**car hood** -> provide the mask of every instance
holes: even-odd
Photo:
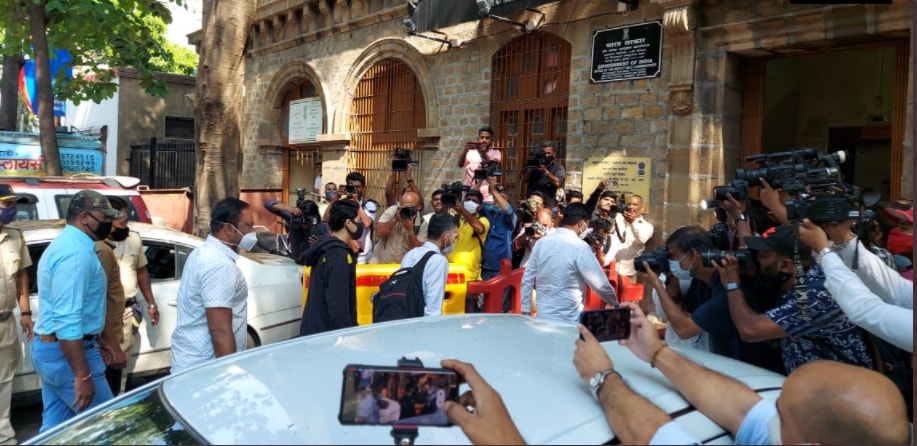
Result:
[[[524,316],[506,315],[468,315],[419,318],[337,331],[292,340],[237,354],[168,378],[162,384],[165,397],[178,416],[210,443],[220,444],[371,444],[391,442],[389,426],[344,426],[338,422],[343,373],[346,364],[395,365],[400,357],[419,358],[428,367],[439,367],[440,359],[453,358],[471,362],[488,382],[499,391],[522,434],[530,444],[600,444],[614,438],[603,413],[572,365],[577,329],[572,323],[544,321]],[[690,410],[690,406],[660,373],[614,342],[604,344],[629,386],[672,415]],[[779,388],[784,378],[774,373],[707,352],[679,350],[696,362],[734,377],[758,390]],[[420,427],[417,444],[469,444],[459,428]]]

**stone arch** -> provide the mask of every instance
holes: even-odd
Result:
[[[357,57],[356,61],[342,81],[342,88],[337,93],[334,103],[338,106],[335,110],[330,133],[344,133],[348,131],[348,121],[350,107],[354,91],[368,69],[383,59],[392,58],[401,60],[414,71],[415,77],[421,88],[425,103],[425,114],[427,127],[437,122],[438,99],[430,70],[419,51],[403,39],[389,38],[383,38],[371,44]]]
[[[304,61],[293,61],[288,63],[275,73],[265,91],[263,105],[261,114],[263,122],[274,124],[259,127],[257,140],[271,140],[279,138],[278,127],[283,107],[283,99],[289,89],[303,81],[310,81],[315,88],[324,112],[324,127],[326,134],[331,129],[329,119],[332,115],[332,110],[323,88],[325,82],[316,70]]]

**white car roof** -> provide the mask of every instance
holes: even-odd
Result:
[[[500,392],[524,438],[531,444],[601,444],[614,438],[602,411],[576,373],[572,361],[577,330],[574,324],[539,320],[525,316],[476,314],[456,316],[426,317],[336,331],[265,346],[215,361],[163,380],[164,397],[186,425],[213,444],[377,444],[391,441],[389,426],[342,426],[338,420],[343,374],[346,364],[395,366],[400,357],[420,358],[426,367],[440,367],[440,359],[455,358],[473,363],[482,376]],[[627,383],[671,415],[685,415],[686,427],[702,441],[730,442],[720,428],[692,409],[657,370],[653,369],[615,342],[603,343]],[[694,361],[745,382],[754,389],[773,392],[782,386],[783,376],[718,355],[691,349],[682,352]],[[422,427],[416,444],[469,444],[459,428]]]

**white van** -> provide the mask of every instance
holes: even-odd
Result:
[[[129,220],[147,223],[152,223],[152,217],[138,189],[140,179],[127,176],[76,176],[0,176],[0,183],[9,184],[15,192],[28,198],[30,202],[17,204],[17,220],[44,220],[65,218],[70,199],[76,192],[86,189],[96,190],[106,196],[117,196],[123,198],[128,204]]]

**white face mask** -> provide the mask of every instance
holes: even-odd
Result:
[[[473,214],[477,213],[479,205],[475,202],[471,200],[467,200],[463,202],[464,208],[464,209],[470,213]]]
[[[669,268],[673,276],[680,280],[689,280],[692,278],[689,270],[685,270],[680,267],[680,262],[685,258],[687,254],[685,254],[681,259],[677,260],[669,260]]]
[[[238,248],[243,250],[250,251],[257,243],[257,236],[256,232],[250,232],[246,234],[241,233],[239,229],[231,225],[236,232],[242,236],[242,238],[237,246]]]
[[[442,254],[447,256],[451,253],[453,252],[455,244],[455,237],[447,237],[447,239],[448,245],[443,248],[442,250]]]

